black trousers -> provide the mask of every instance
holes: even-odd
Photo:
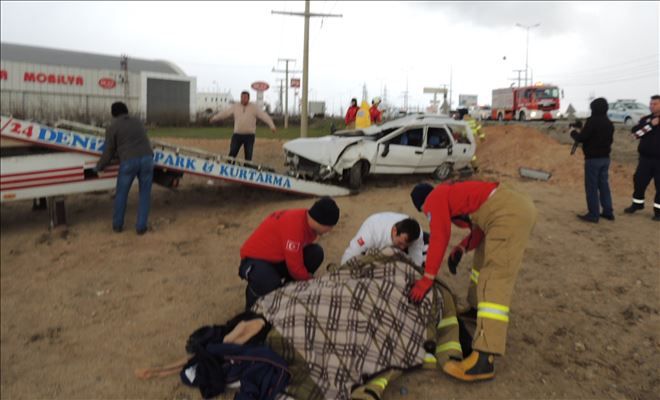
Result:
[[[252,160],[253,150],[255,139],[255,134],[241,134],[233,133],[231,139],[229,156],[234,158],[237,156],[241,146],[244,146],[244,158],[248,161]]]
[[[247,280],[248,285],[246,289],[246,310],[250,309],[257,299],[275,290],[293,280],[289,273],[285,262],[275,263],[258,259],[246,258],[241,260],[239,268],[239,275],[242,279]],[[313,275],[323,262],[324,254],[322,247],[317,244],[309,244],[303,250],[303,258],[304,264],[308,272]]]
[[[655,187],[656,193],[655,191],[654,207],[656,210],[660,210],[660,159],[654,159],[645,157],[640,155],[639,162],[634,177],[634,185],[633,202],[640,204],[644,204],[645,192],[652,178],[654,181]]]

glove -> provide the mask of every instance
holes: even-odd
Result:
[[[428,276],[423,276],[421,279],[417,280],[411,289],[408,296],[411,301],[416,304],[421,303],[427,293],[433,285],[433,280],[427,277]]]
[[[458,246],[456,246],[452,251],[449,256],[447,261],[450,272],[454,275],[456,274],[456,268],[460,261],[463,255],[464,251],[462,247]]]

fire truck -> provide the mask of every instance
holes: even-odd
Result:
[[[492,104],[491,119],[500,121],[507,120],[516,120],[520,121],[537,120],[541,120],[550,121],[558,119],[561,115],[560,110],[560,90],[556,85],[536,84],[538,85],[495,89],[492,92]]]

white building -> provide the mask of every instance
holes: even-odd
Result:
[[[149,124],[168,125],[180,125],[194,121],[196,108],[196,78],[187,76],[180,68],[170,62],[104,55],[6,43],[0,43],[0,107],[2,114],[45,122],[53,122],[59,119],[66,119],[95,124],[106,122],[111,118],[110,105],[116,101],[125,101],[131,114],[138,115]]]
[[[214,113],[222,110],[226,108],[233,103],[233,97],[229,91],[227,92],[197,92],[196,105],[198,112],[205,113]]]

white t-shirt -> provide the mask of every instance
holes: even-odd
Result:
[[[369,249],[382,249],[393,245],[391,233],[393,226],[399,222],[410,217],[404,214],[389,212],[383,212],[370,215],[364,222],[355,236],[350,242],[341,260],[341,264],[356,256],[363,254]],[[423,252],[424,243],[420,225],[420,237],[409,245],[408,254],[414,263],[421,266],[424,261]]]

